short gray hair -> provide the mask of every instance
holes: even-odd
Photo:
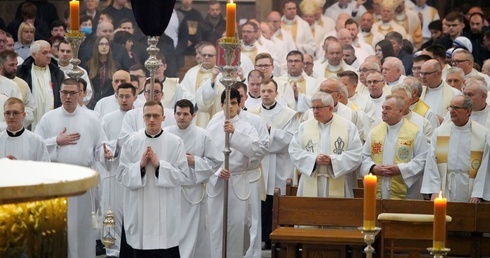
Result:
[[[421,82],[416,78],[412,76],[408,76],[404,79],[403,83],[407,84],[412,90],[416,90],[417,92],[418,97],[420,97],[422,95],[423,89]]]
[[[459,74],[461,78],[463,78],[464,81],[464,75],[465,75],[463,70],[461,68],[457,67],[449,67],[451,68],[447,69],[447,74]]]
[[[334,102],[332,97],[330,94],[323,92],[318,92],[314,93],[311,100],[313,101],[318,100],[319,100],[324,104],[322,105],[329,106],[334,106]]]
[[[472,110],[472,106],[473,106],[471,98],[465,95],[462,95],[463,99],[464,98],[462,106],[465,108]]]
[[[33,54],[38,53],[41,49],[43,47],[51,47],[50,43],[44,40],[36,40],[38,41],[34,41],[30,48],[30,53]]]
[[[465,87],[472,86],[476,86],[478,90],[481,94],[486,94],[488,90],[487,86],[486,85],[484,80],[482,80],[475,78],[469,78],[469,79],[465,81]],[[479,76],[479,77],[483,78],[480,76]]]
[[[409,85],[405,83],[401,83],[401,84],[396,85],[391,88],[391,92],[393,95],[393,92],[398,91],[405,91],[407,95],[409,98],[410,100],[412,97],[412,89]]]
[[[405,68],[401,60],[395,57],[386,57],[384,63],[389,62],[392,67],[399,69],[402,75],[405,75]]]
[[[395,99],[396,107],[398,109],[403,110],[405,106],[405,101],[402,97],[398,95],[391,94],[386,96],[385,101],[386,101],[390,99]]]

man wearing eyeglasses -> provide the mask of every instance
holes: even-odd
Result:
[[[451,65],[462,69],[465,75],[464,76],[465,80],[468,79],[473,76],[476,75],[483,77],[485,80],[487,87],[490,87],[490,77],[487,75],[483,73],[479,72],[475,69],[473,67],[474,62],[474,58],[472,54],[468,51],[463,49],[456,49],[453,53],[451,61]]]
[[[0,122],[0,128],[2,124],[6,124],[5,130],[0,131],[0,147],[0,158],[7,158],[13,160],[28,160],[49,162],[50,160],[49,154],[43,139],[38,135],[24,128],[23,121],[26,117],[26,113],[24,108],[24,104],[22,100],[14,97],[9,98],[4,102],[2,101],[3,95],[0,95],[0,102],[2,106],[4,122]]]
[[[96,162],[112,156],[112,151],[103,147],[103,143],[107,143],[107,138],[97,117],[85,109],[81,108],[78,103],[78,96],[80,93],[79,83],[72,78],[63,80],[60,91],[62,106],[46,113],[41,119],[36,127],[35,133],[41,136],[46,144],[52,162],[64,163],[93,168]],[[68,257],[93,257],[95,250],[95,226],[92,225],[91,212],[95,212],[92,207],[95,199],[91,197],[97,194],[91,190],[82,195],[68,198]]]
[[[384,89],[389,86],[386,86],[384,78],[382,74],[378,72],[375,72],[368,75],[366,81],[366,85],[368,89],[369,94],[368,99],[370,101],[374,104],[375,108],[374,114],[374,118],[379,120],[382,116],[382,104],[384,101],[386,96],[388,95]]]
[[[260,53],[269,53],[269,51],[257,41],[257,39],[256,35],[258,30],[258,26],[254,23],[252,22],[248,22],[242,26],[241,33],[242,37],[241,48],[241,52],[251,59],[249,60],[255,60],[255,57]]]
[[[289,147],[289,154],[295,167],[301,175],[299,183],[298,196],[321,197],[352,198],[356,180],[356,170],[360,164],[361,160],[361,153],[362,145],[357,128],[354,124],[334,113],[334,100],[330,94],[322,92],[317,92],[312,97],[312,104],[313,118],[302,123],[294,135]]]
[[[423,64],[420,71],[421,81],[424,87],[422,94],[420,98],[425,103],[435,112],[438,117],[440,123],[442,123],[443,119],[447,112],[446,108],[453,97],[457,95],[461,95],[461,92],[447,84],[442,78],[442,69],[440,64],[436,59],[431,59]]]
[[[367,60],[362,63],[357,71],[357,72],[359,76],[359,83],[356,89],[356,93],[360,95],[363,95],[367,97],[369,94],[369,92],[367,88],[366,80],[368,75],[374,72],[381,72],[381,66],[379,62],[375,62],[370,60]]]
[[[451,121],[446,122],[436,129],[432,137],[431,144],[427,157],[421,193],[426,194],[431,194],[434,200],[441,190],[443,195],[449,202],[465,202],[478,203],[483,199],[489,200],[490,196],[489,188],[485,186],[488,175],[487,175],[489,148],[487,141],[488,137],[488,129],[484,126],[470,119],[472,111],[472,102],[470,97],[466,96],[456,96],[451,101],[448,107],[450,114]]]
[[[397,95],[388,95],[382,105],[382,118],[383,122],[373,128],[370,133],[363,147],[362,154],[363,161],[360,170],[363,175],[370,173],[378,177],[377,192],[378,198],[385,199],[420,199],[420,189],[415,186],[422,176],[427,153],[428,145],[426,138],[421,129],[415,124],[404,118],[404,108],[406,104],[403,98]]]

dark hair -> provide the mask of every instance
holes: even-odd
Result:
[[[164,90],[163,87],[163,83],[158,79],[156,77],[154,83],[157,84],[159,84],[161,87],[162,92]],[[148,78],[145,80],[144,87],[145,89],[146,87],[146,85],[151,84],[151,80],[152,79]]]
[[[296,55],[300,55],[301,57],[301,61],[303,61],[304,57],[303,53],[299,51],[295,50],[293,50],[288,53],[286,58],[288,58],[290,56]]]
[[[238,89],[237,90],[241,88],[243,89],[246,94],[247,92],[247,85],[244,83],[240,81],[238,81],[232,86],[234,89]]]
[[[278,86],[277,82],[273,79],[267,79],[263,81],[262,81],[261,85],[266,85],[270,83],[273,83],[275,87],[276,93],[278,90]]]
[[[432,57],[429,57],[431,56],[424,54],[422,54],[414,58],[413,62],[415,63],[416,62],[424,61],[424,62],[432,59]]]
[[[136,64],[132,65],[129,69],[129,71],[143,70],[145,73],[146,75],[146,68],[141,64]]]
[[[114,18],[108,11],[104,10],[103,10],[100,15],[106,15],[107,17],[111,22],[111,24],[113,20],[114,22]]]
[[[123,45],[127,43],[125,42],[132,41],[133,41],[133,35],[130,33],[126,31],[117,31],[114,35],[113,41],[117,43]]]
[[[132,94],[135,95],[136,95],[136,88],[130,83],[124,83],[120,84],[117,88],[117,93],[118,93],[120,89],[131,89]]]
[[[174,115],[178,107],[183,108],[184,108],[188,107],[191,114],[192,115],[194,115],[194,104],[190,101],[187,99],[181,99],[177,101],[174,106]]]
[[[397,43],[402,44],[403,38],[403,37],[400,33],[395,31],[390,31],[392,32],[388,32],[385,37],[386,40],[390,40],[392,39],[397,41]]]
[[[161,60],[163,64],[166,64],[166,60],[165,56],[161,53],[159,53],[161,52],[157,53],[156,58],[157,60]]]
[[[94,22],[92,17],[88,15],[81,15],[80,18],[80,23],[82,23],[89,20],[91,21],[93,26],[94,26]]]
[[[67,27],[65,23],[59,20],[55,20],[51,23],[50,28],[51,31],[53,28],[63,26],[63,28],[66,32],[66,27]]]
[[[376,46],[380,46],[382,51],[383,57],[382,61],[388,57],[393,56],[391,57],[396,57],[393,47],[392,43],[389,40],[385,39],[380,41],[376,44]]]
[[[427,51],[433,54],[435,59],[436,58],[446,59],[446,51],[444,47],[444,46],[436,44],[431,46],[430,46],[424,49]]]
[[[35,18],[37,13],[37,7],[31,2],[24,2],[26,3],[22,4],[21,11],[21,15],[25,20],[25,18],[30,19]]]
[[[230,100],[236,98],[238,103],[240,104],[241,102],[241,98],[240,94],[238,90],[234,88],[231,88],[230,93]],[[224,104],[226,96],[226,90],[222,92],[221,97],[221,104]]]
[[[406,39],[403,39],[402,42],[403,44],[402,49],[407,53],[410,55],[412,55],[414,50],[414,47],[412,43]]]
[[[122,19],[119,23],[118,26],[118,27],[122,27],[120,26],[124,23],[128,23],[128,22],[132,24],[133,28],[134,26],[134,22],[127,18]]]
[[[75,79],[71,78],[67,78],[62,81],[62,85],[76,85],[78,88],[79,84],[78,86],[78,81]]]
[[[338,73],[337,76],[339,78],[344,77],[348,77],[350,82],[358,82],[358,76],[355,72],[348,70]]]
[[[457,11],[453,11],[446,15],[445,19],[447,20],[445,21],[454,21],[458,20],[459,22],[464,23],[465,19],[465,18],[462,14]]]
[[[265,77],[264,73],[258,70],[254,69],[255,70],[250,71],[247,77],[248,80],[250,80],[250,77],[253,75],[257,75],[263,80]]]
[[[357,21],[351,18],[350,18],[346,20],[344,26],[346,26],[352,24],[356,24],[357,27],[359,27],[359,25]]]
[[[86,92],[87,88],[87,83],[83,78],[79,78],[78,80],[77,78],[77,82],[81,83],[83,87],[82,86],[82,91],[85,92]]]
[[[442,21],[440,20],[437,20],[430,22],[428,26],[429,30],[435,30],[442,31]]]

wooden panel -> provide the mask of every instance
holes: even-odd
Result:
[[[364,245],[364,236],[359,230],[355,229],[338,229],[328,228],[330,229],[322,228],[301,228],[283,227],[279,227],[270,234],[270,238],[273,242],[290,243],[298,242],[320,244],[331,244],[360,245]]]
[[[347,257],[346,246],[339,246],[331,245],[327,246],[323,245],[318,245],[305,244],[303,247],[302,254],[302,258],[329,258],[334,257],[343,258]]]

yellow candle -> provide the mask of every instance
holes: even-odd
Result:
[[[369,174],[364,177],[364,216],[363,227],[367,229],[374,229],[376,225],[376,192],[377,176]]]
[[[231,0],[231,2],[226,4],[226,37],[233,37],[235,36],[236,16],[236,4]]]
[[[73,31],[78,31],[79,29],[79,1],[77,0],[73,0],[69,2],[70,6],[70,15],[69,13],[70,19],[70,30]]]
[[[446,215],[447,199],[442,197],[441,191],[439,197],[435,199],[434,204],[434,212],[433,235],[433,249],[439,250],[445,247],[446,229]]]

